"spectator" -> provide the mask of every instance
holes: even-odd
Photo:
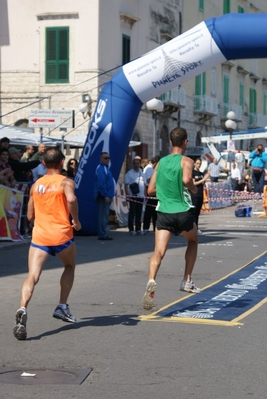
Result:
[[[112,237],[108,236],[107,232],[107,228],[109,215],[109,208],[112,200],[115,194],[115,189],[114,180],[109,167],[110,158],[108,152],[102,152],[100,156],[100,163],[97,167],[95,172],[95,176],[94,197],[96,201],[98,208],[98,240],[112,240]]]
[[[158,202],[156,198],[148,198],[146,201],[145,214],[144,212],[143,230],[145,234],[149,231],[149,229],[151,220],[152,218],[153,227],[153,231],[155,231],[157,215],[156,208]],[[151,178],[153,174],[155,168],[160,159],[160,157],[159,156],[155,156],[149,161],[149,165],[144,169],[144,173],[146,178],[147,183],[146,186],[148,187]]]
[[[35,168],[32,170],[33,178],[33,182],[34,182],[40,178],[41,177],[45,175],[46,175],[47,171],[47,169],[43,162],[43,159],[40,164]]]
[[[68,177],[74,179],[78,168],[78,161],[74,158],[72,158],[68,160],[67,165],[67,173]]]
[[[142,210],[144,198],[146,195],[146,179],[145,175],[141,169],[141,162],[139,158],[134,158],[133,163],[133,168],[128,171],[125,177],[125,191],[129,201],[130,201],[130,207],[128,217],[128,223],[129,233],[132,235],[137,235],[141,234],[141,220]],[[134,228],[134,218],[135,220],[135,231]]]
[[[243,173],[245,186],[247,191],[250,192],[252,191],[251,173],[250,165],[249,164],[247,160],[245,162],[245,166],[244,171]]]
[[[38,150],[30,159],[30,161],[34,161],[38,160],[41,161],[41,157],[43,156],[46,149],[46,145],[44,143],[40,143],[38,146]]]
[[[18,149],[14,147],[10,147],[9,150],[9,158],[8,162],[14,172],[14,177],[17,182],[22,182],[27,181],[23,172],[26,171],[33,169],[39,165],[40,164],[40,160],[31,161],[24,163],[25,162],[20,162],[20,157],[21,151]]]
[[[265,168],[265,164],[267,161],[267,153],[263,151],[263,146],[262,144],[258,144],[255,150],[250,153],[249,158],[252,159],[251,164],[252,175],[252,179],[254,187],[254,192],[256,193],[260,193],[260,195],[263,191],[264,183]]]
[[[3,147],[1,148],[0,149],[0,184],[13,188],[15,187],[16,183],[16,181],[14,177],[14,173],[11,167],[8,162],[8,160],[9,154],[7,149]]]
[[[209,177],[209,173],[203,174],[200,170],[200,169],[202,162],[200,158],[197,158],[194,163],[194,167],[192,175],[194,185],[198,188],[196,193],[191,193],[192,202],[195,208],[194,209],[194,218],[196,226],[198,230],[198,234],[202,234],[201,230],[198,229],[198,225],[199,217],[203,202],[203,188],[206,181]]]
[[[28,162],[33,155],[34,153],[34,147],[30,145],[26,145],[25,150],[21,158],[21,161],[24,162]]]
[[[231,179],[231,184],[233,191],[237,191],[239,188],[239,184],[240,186],[242,182],[241,175],[239,168],[237,168],[235,163],[232,164]]]
[[[240,171],[241,177],[244,169],[244,155],[241,153],[240,148],[235,154],[235,160],[236,166]]]
[[[0,141],[0,148],[4,148],[8,149],[10,144],[10,142],[9,138],[5,137],[3,137]]]
[[[219,175],[221,171],[227,171],[227,169],[220,165],[217,160],[218,159],[214,158],[212,163],[209,164],[208,170],[210,177],[211,182],[218,182],[219,178]]]

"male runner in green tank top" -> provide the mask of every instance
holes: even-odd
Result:
[[[174,128],[170,135],[170,140],[173,148],[171,154],[162,158],[157,165],[149,183],[148,191],[148,195],[154,195],[158,198],[156,227],[155,236],[155,249],[149,261],[149,270],[148,281],[142,304],[144,309],[149,310],[153,309],[154,305],[154,294],[157,287],[155,279],[162,260],[166,252],[168,244],[172,234],[179,235],[181,232],[187,241],[187,249],[185,255],[185,267],[184,276],[180,288],[183,291],[195,293],[199,293],[200,289],[196,287],[191,277],[197,255],[198,239],[197,230],[194,220],[193,206],[191,200],[190,191],[195,194],[197,189],[193,182],[192,173],[194,165],[193,160],[183,155],[185,151],[187,143],[187,133],[185,129],[181,128]]]

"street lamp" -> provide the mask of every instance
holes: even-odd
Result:
[[[157,121],[157,117],[158,113],[163,111],[164,107],[164,105],[162,101],[155,98],[154,98],[149,101],[146,104],[147,109],[152,112],[152,119],[154,120],[153,131],[153,153],[152,151],[153,157],[156,155],[156,141]]]
[[[225,125],[228,131],[229,131],[230,139],[231,141],[232,139],[232,134],[235,129],[236,129],[237,125],[237,124],[234,119],[237,117],[233,111],[229,111],[226,116],[227,116],[228,119],[226,120]]]

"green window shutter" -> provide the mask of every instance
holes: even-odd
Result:
[[[239,84],[239,104],[242,108],[243,112],[244,110],[244,84],[245,83],[241,82]]]
[[[204,12],[204,0],[199,0],[199,11]]]
[[[263,114],[266,115],[267,115],[267,94],[265,91],[264,95],[264,99],[263,110]]]
[[[130,36],[124,35],[122,35],[122,63],[123,65],[129,62],[130,62]]]
[[[205,72],[201,74],[202,78],[202,95],[206,95],[206,72]]]
[[[195,95],[200,95],[201,93],[201,75],[199,75],[195,77]]]
[[[244,8],[242,6],[238,6],[238,13],[244,13]]]
[[[225,75],[224,74],[223,89],[223,102],[224,104],[228,104],[229,102],[229,76]]]
[[[250,98],[249,107],[250,113],[256,113],[257,106],[256,101],[256,90],[252,88],[250,88],[250,93],[249,100]]]
[[[223,14],[227,14],[231,12],[230,9],[231,8],[230,5],[230,0],[224,0],[223,3]]]
[[[57,28],[46,28],[46,83],[69,83],[69,27],[59,27]]]

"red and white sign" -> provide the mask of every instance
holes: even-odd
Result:
[[[29,117],[29,127],[46,128],[44,127],[51,128],[75,128],[74,119],[74,110],[64,109],[60,110],[50,109],[31,109]]]

